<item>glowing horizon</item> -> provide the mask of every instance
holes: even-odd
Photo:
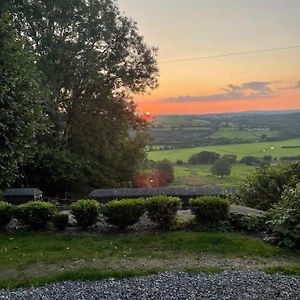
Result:
[[[190,0],[186,2],[178,0],[154,0],[150,1],[130,0],[119,0],[120,9],[128,16],[136,20],[141,33],[148,44],[159,47],[159,62],[183,58],[215,55],[236,52],[300,45],[300,41],[295,38],[300,35],[300,20],[297,13],[300,9],[300,2],[292,1],[287,3],[279,1],[274,3],[270,6],[268,0],[250,0],[241,2],[236,0]],[[281,110],[300,109],[300,48],[287,50],[211,59],[168,63],[159,63],[160,71],[160,87],[148,94],[134,96],[138,109],[141,113],[150,112],[155,115],[160,114],[198,114],[266,110]]]

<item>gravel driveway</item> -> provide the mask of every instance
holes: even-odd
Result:
[[[254,299],[265,300],[263,299],[278,300],[300,300],[300,277],[292,277],[281,275],[268,275],[261,272],[240,272],[226,271],[218,274],[207,274],[201,273],[197,274],[179,273],[167,272],[150,276],[138,277],[120,280],[106,280],[95,282],[68,282],[49,285],[33,289],[20,289],[13,291],[8,291],[0,290],[0,299],[45,300],[72,300],[76,299],[89,300],[103,299],[112,300],[119,300],[123,299],[132,300],[138,299],[143,300],[165,300],[174,299],[178,300],[187,299],[202,299],[209,300],[238,299],[243,300]]]

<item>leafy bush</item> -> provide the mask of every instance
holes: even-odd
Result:
[[[86,190],[88,190],[82,178],[84,178],[80,159],[68,150],[61,147],[53,147],[47,144],[40,143],[31,149],[30,156],[23,164],[24,171],[28,178],[30,178],[30,182],[32,186],[37,186],[48,196],[59,197],[63,198],[67,195],[69,197],[69,191],[75,194],[78,193],[82,193]],[[14,184],[17,186],[26,185],[26,179],[21,175]]]
[[[55,205],[52,204],[48,202],[36,201],[30,201],[26,203],[18,206],[15,211],[15,215],[16,217],[21,223],[25,225],[29,225],[32,229],[44,229],[46,226],[52,219],[55,212]]]
[[[215,162],[216,160],[220,158],[220,155],[217,153],[216,152],[202,151],[202,152],[195,154],[194,154],[188,159],[188,163],[193,165],[196,164],[211,164]]]
[[[0,201],[0,229],[4,228],[10,221],[12,217],[13,213],[13,206],[10,204],[6,202],[2,201]]]
[[[296,155],[298,156],[286,156],[280,157],[280,161],[300,161],[300,155]]]
[[[250,166],[254,166],[258,165],[261,161],[261,159],[257,157],[251,156],[244,156],[240,161],[241,164],[245,164]]]
[[[245,215],[235,212],[231,212],[229,218],[230,223],[233,229],[239,231],[244,231],[250,233],[255,233],[264,231],[265,227],[266,218],[253,215]]]
[[[287,164],[281,165],[274,167],[269,167],[257,169],[247,177],[239,187],[237,194],[242,204],[251,207],[264,210],[267,210],[271,208],[273,204],[277,203],[280,199],[285,186],[295,187],[300,180],[300,163],[293,163],[291,164]]]
[[[93,225],[97,222],[99,214],[100,204],[100,203],[95,200],[89,199],[82,199],[71,205],[71,211],[75,218],[78,225],[83,228],[87,228]]]
[[[202,197],[191,199],[190,198],[189,202],[192,212],[196,217],[196,221],[199,223],[218,223],[227,219],[229,215],[230,202],[226,199],[221,198],[216,196],[205,196],[207,197]]]
[[[155,196],[147,199],[147,207],[148,215],[151,221],[156,222],[157,222],[162,229],[168,229],[174,224],[177,211],[179,209],[181,202],[180,198],[176,197],[166,196]]]
[[[173,165],[169,160],[165,159],[161,161],[157,161],[155,164],[156,169],[165,174],[165,179],[167,184],[172,183],[174,180],[174,169]]]
[[[269,219],[267,222],[268,227],[274,240],[279,244],[287,247],[300,249],[300,183],[294,188],[287,187],[283,194],[280,202],[274,206],[274,208],[268,211],[267,215]]]
[[[53,220],[54,227],[58,230],[63,230],[67,227],[69,219],[69,216],[67,214],[61,213],[57,213],[55,214],[54,214],[53,218],[52,222]]]
[[[145,198],[139,198],[137,199],[130,199],[114,200],[108,203],[104,206],[102,211],[105,219],[108,223],[123,229],[129,226],[133,225],[138,222],[140,217],[142,216],[145,211]]]
[[[231,154],[226,154],[222,156],[221,159],[223,159],[227,161],[227,162],[231,164],[235,164],[237,161],[237,155]]]

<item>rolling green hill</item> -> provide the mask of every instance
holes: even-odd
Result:
[[[190,156],[196,153],[203,151],[213,151],[218,153],[222,155],[227,154],[236,154],[239,160],[242,156],[250,155],[260,157],[267,155],[270,155],[278,158],[284,156],[295,156],[300,155],[300,148],[282,148],[282,146],[300,146],[300,138],[297,139],[292,139],[281,141],[256,143],[240,144],[224,145],[210,146],[187,148],[171,150],[152,151],[148,153],[148,158],[156,161],[166,159],[175,162],[179,160],[187,161]]]
[[[211,135],[211,138],[214,139],[226,138],[233,139],[238,139],[245,140],[250,142],[258,140],[263,136],[268,137],[274,137],[278,136],[278,132],[269,130],[267,131],[260,131],[256,130],[248,131],[244,130],[242,131],[240,130],[236,127],[220,127],[217,132]]]

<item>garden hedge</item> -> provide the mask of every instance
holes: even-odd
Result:
[[[110,224],[118,227],[121,229],[131,226],[138,222],[140,218],[145,212],[145,198],[139,198],[137,199],[130,199],[114,200],[108,203],[103,207],[102,212],[106,221]]]
[[[163,229],[167,229],[171,228],[175,221],[176,214],[181,204],[181,201],[179,197],[163,196],[155,196],[147,198],[147,207],[148,215],[151,221],[158,223],[161,228]]]
[[[200,197],[189,200],[190,207],[192,212],[196,217],[196,221],[199,223],[216,223],[227,220],[229,216],[230,203],[227,199],[223,199],[219,197],[215,196],[207,196],[203,197]]]

